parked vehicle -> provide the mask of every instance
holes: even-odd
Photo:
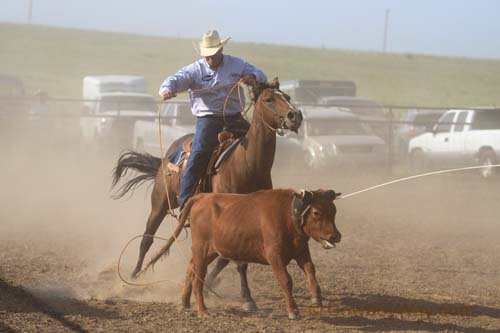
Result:
[[[133,127],[135,122],[140,119],[153,118],[156,114],[157,104],[153,97],[146,93],[147,89],[146,82],[144,78],[136,76],[114,75],[107,75],[103,76],[88,76],[83,79],[83,115],[80,121],[82,136],[85,142],[90,143],[108,144],[121,146],[131,141]]]
[[[450,110],[443,114],[433,129],[432,133],[425,133],[410,140],[409,144],[410,166],[414,172],[420,172],[432,166],[447,167],[453,167],[475,165],[481,165],[488,166],[497,163],[500,155],[500,109],[489,109],[461,110]],[[482,177],[488,177],[493,175],[495,168],[481,168]]]
[[[386,165],[387,157],[387,150],[385,142],[379,137],[373,134],[369,127],[361,123],[359,117],[344,108],[318,107],[304,107],[303,112],[303,122],[298,136],[291,132],[277,141],[277,161],[282,165],[313,169],[323,169],[336,166],[363,167],[373,167]]]
[[[377,135],[387,142],[389,138],[389,133],[388,120],[384,111],[380,104],[373,100],[368,98],[349,96],[328,96],[319,100],[319,104],[324,105],[342,108],[346,108],[359,117],[359,119],[370,127],[374,132]]]
[[[322,98],[330,96],[356,96],[356,84],[352,81],[317,80],[292,80],[290,81],[285,81],[280,84],[280,90],[288,94],[296,104],[319,104]]]
[[[186,134],[194,132],[196,117],[192,115],[189,102],[185,101],[178,101],[174,103],[165,103],[160,114],[161,120],[161,130],[163,149],[166,151],[173,141]],[[158,118],[157,117],[146,120],[140,120],[135,122],[133,130],[132,143],[135,150],[144,151],[156,156],[160,155],[160,148]]]
[[[4,74],[0,74],[0,115],[2,118],[8,113],[22,114],[26,114],[29,110],[30,105],[24,98],[26,97],[25,94],[24,84],[20,78],[16,76]]]
[[[436,123],[445,111],[446,110],[423,110],[411,109],[402,115],[400,119],[401,123],[396,127],[394,138],[395,146],[395,150],[399,158],[406,159],[408,154],[409,141],[413,138],[427,132],[432,132],[432,129]]]

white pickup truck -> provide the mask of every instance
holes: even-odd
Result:
[[[450,110],[443,114],[431,132],[425,133],[410,140],[409,144],[410,166],[413,172],[420,172],[431,166],[442,168],[449,167],[480,165],[486,166],[480,170],[483,177],[488,177],[492,175],[495,169],[487,166],[495,164],[499,161],[500,151],[500,109],[488,108],[471,110]]]
[[[156,114],[157,104],[153,96],[147,94],[147,85],[145,79],[139,76],[119,75],[104,75],[102,76],[86,76],[83,80],[83,113],[80,119],[80,126],[82,135],[85,142],[95,144],[117,145],[119,147],[129,143],[132,135],[132,131],[135,121],[142,119],[152,119]]]
[[[191,112],[191,108],[188,101],[177,101],[164,104],[160,113],[161,119],[161,132],[163,149],[165,153],[171,144],[177,139],[186,134],[194,133],[196,118]],[[153,155],[160,156],[160,146],[158,118],[156,117],[148,120],[139,120],[135,122],[133,129],[132,144],[135,149],[141,151],[145,151]]]

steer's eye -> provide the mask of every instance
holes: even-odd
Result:
[[[321,213],[320,212],[315,210],[315,211],[312,212],[313,216],[316,217],[320,217],[321,215]]]

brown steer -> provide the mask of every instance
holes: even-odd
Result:
[[[292,281],[286,267],[293,258],[306,274],[313,304],[321,306],[321,292],[315,276],[315,269],[309,252],[308,241],[310,237],[321,243],[325,249],[331,249],[342,237],[335,225],[336,208],[333,201],[339,195],[331,190],[304,191],[300,193],[290,190],[265,190],[249,194],[199,194],[189,201],[181,217],[180,224],[175,232],[179,233],[189,214],[192,234],[192,258],[188,268],[181,302],[187,309],[190,305],[190,295],[193,287],[199,316],[207,314],[202,291],[208,264],[218,256],[235,261],[267,264],[271,266],[280,285],[284,289],[288,318],[295,319],[299,317],[297,306],[292,297]],[[171,241],[159,253],[167,253]]]

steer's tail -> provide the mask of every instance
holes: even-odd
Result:
[[[128,169],[132,169],[138,171],[140,174],[122,185],[112,197],[116,199],[123,197],[128,191],[132,189],[132,191],[139,185],[148,180],[151,180],[155,178],[158,170],[162,163],[160,158],[144,153],[140,153],[130,150],[121,153],[117,164],[113,171],[113,178],[112,187],[115,187],[121,177],[127,173]]]
[[[196,196],[188,200],[182,211],[179,221],[179,223],[172,236],[168,239],[167,243],[162,247],[158,253],[154,255],[152,259],[149,261],[145,267],[139,274],[141,274],[149,269],[149,268],[154,266],[158,260],[165,256],[169,254],[170,249],[171,245],[175,242],[183,228],[190,214],[190,211],[193,205],[198,199]]]

